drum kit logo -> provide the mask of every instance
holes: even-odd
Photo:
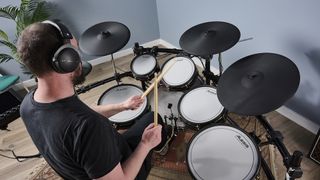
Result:
[[[240,135],[236,135],[235,137],[245,148],[249,148],[249,146],[245,141]]]

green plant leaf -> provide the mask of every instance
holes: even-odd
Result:
[[[25,27],[29,25],[30,21],[31,21],[27,14],[23,11],[20,11],[18,14],[17,18],[16,19],[16,37],[18,38],[21,33],[25,28]]]
[[[14,20],[16,24],[16,37],[18,40],[18,38],[23,30],[29,25],[35,22],[42,21],[48,19],[51,13],[49,8],[48,3],[43,0],[21,0],[20,2],[20,6],[8,6],[0,8],[0,17],[6,18],[9,19]],[[21,64],[23,64],[18,56],[17,52],[17,48],[14,42],[16,42],[16,39],[11,42],[8,37],[6,33],[4,31],[0,30],[0,45],[3,45],[8,47],[11,51],[11,55],[4,56],[6,55],[2,54],[1,61],[1,62],[6,61],[13,59],[14,59]]]
[[[20,9],[24,11],[26,9],[27,9],[30,4],[30,3],[34,3],[36,1],[32,0],[21,0],[20,7]]]
[[[43,21],[49,18],[50,15],[48,6],[46,6],[46,2],[39,2],[33,12],[32,17],[32,22],[36,22]]]
[[[22,30],[26,28],[29,25],[35,22],[43,21],[44,20],[48,19],[50,15],[50,11],[49,7],[45,1],[39,0],[21,0],[20,10],[18,13],[16,20],[16,37],[20,37],[19,36]]]
[[[10,6],[1,7],[0,10],[0,17],[6,18],[9,19],[15,20],[19,11],[19,8],[18,7],[9,5]]]
[[[8,35],[3,31],[0,29],[0,38],[2,38],[4,40],[9,41]]]
[[[8,41],[4,40],[0,40],[0,44],[2,44],[10,48],[11,50],[15,50],[16,53],[16,48],[15,44],[12,43]]]
[[[10,60],[15,59],[13,57],[7,54],[0,54],[0,63],[6,62]]]
[[[0,46],[1,44],[6,46],[11,50],[11,54],[12,54],[14,58],[12,59],[16,59],[20,64],[20,58],[19,58],[17,53],[17,49],[16,45],[8,41],[2,40],[0,40]]]

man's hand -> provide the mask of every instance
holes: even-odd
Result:
[[[158,145],[161,141],[161,133],[162,127],[161,125],[157,125],[155,128],[153,123],[151,124],[145,128],[145,129],[142,136],[141,143],[147,147],[150,150]]]
[[[145,100],[140,97],[142,96],[132,96],[122,103],[123,108],[126,110],[134,110],[140,107],[140,106],[144,101]]]

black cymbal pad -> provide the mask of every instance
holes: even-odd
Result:
[[[86,30],[81,36],[79,42],[79,46],[82,51],[88,55],[99,56],[107,55],[115,53],[126,45],[130,38],[130,30],[125,25],[118,22],[104,22],[94,25]]]
[[[216,21],[218,22],[208,22],[196,25],[184,32],[180,39],[179,43],[182,49],[190,54],[204,56],[216,54],[224,51],[232,47],[239,41],[240,37],[240,32],[238,28],[230,23],[222,22]]]
[[[242,58],[233,64],[223,73],[218,82],[217,95],[222,105],[231,112],[243,115],[260,115],[275,110],[281,106],[290,98],[294,95],[299,85],[300,77],[297,66],[289,59],[279,54],[267,53],[258,53],[260,54],[255,54]]]

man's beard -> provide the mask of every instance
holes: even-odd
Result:
[[[75,72],[75,75],[72,80],[74,86],[82,84],[85,80],[85,76],[83,72],[82,67],[79,66]]]

